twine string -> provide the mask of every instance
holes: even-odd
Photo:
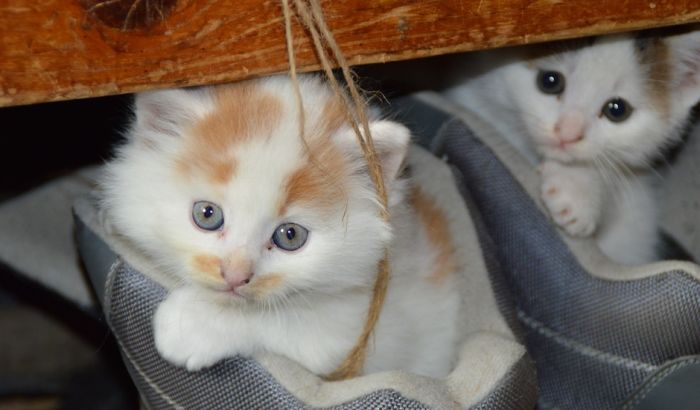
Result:
[[[382,174],[381,164],[378,160],[370,130],[365,101],[360,95],[345,58],[326,24],[319,0],[308,0],[308,7],[304,0],[293,0],[298,17],[302,24],[311,35],[315,50],[331,87],[343,103],[348,121],[354,131],[366,162],[381,205],[380,215],[385,221],[389,221],[388,198]],[[358,376],[364,365],[369,339],[379,318],[388,286],[390,275],[388,259],[388,250],[385,250],[382,260],[378,263],[377,274],[363,330],[355,345],[346,358],[335,371],[325,377],[330,380],[340,380]],[[297,75],[291,23],[291,8],[288,0],[281,0],[284,16],[286,41],[292,82],[295,86],[295,97],[299,106],[300,135],[305,144],[303,103]],[[343,90],[333,74],[331,62],[327,53],[328,48],[332,53],[332,57],[341,69],[345,81],[350,92],[350,97]]]
[[[288,0],[282,0],[285,25],[285,34],[288,56],[290,76],[292,82],[295,86],[294,88],[295,98],[297,102],[298,110],[299,134],[303,142],[306,142],[305,135],[305,116],[304,107],[298,80],[296,66],[295,53],[293,41],[293,37],[291,27],[291,14]]]

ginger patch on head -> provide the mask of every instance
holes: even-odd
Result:
[[[231,84],[215,88],[213,94],[215,105],[215,109],[195,126],[192,134],[197,138],[198,143],[218,152],[225,151],[232,146],[256,137],[265,137],[278,126],[283,109],[282,102],[276,97],[263,89],[254,81]]]
[[[249,81],[213,88],[214,109],[189,130],[183,155],[178,160],[178,167],[182,173],[187,174],[196,171],[202,172],[214,182],[224,184],[231,180],[235,174],[237,164],[233,154],[233,147],[254,138],[266,138],[279,124],[283,109],[282,102],[275,96],[264,90],[253,81]]]
[[[655,107],[661,112],[664,117],[668,115],[670,111],[670,88],[669,88],[671,72],[670,52],[666,43],[660,38],[641,38],[636,41],[635,48],[635,52],[640,65],[649,69],[646,74],[648,77],[647,82],[651,99]]]
[[[287,178],[285,185],[285,191],[278,208],[278,215],[284,215],[290,205],[297,203],[301,203],[312,206],[322,211],[334,209],[345,201],[345,186],[347,175],[347,170],[344,156],[330,140],[332,135],[342,126],[346,119],[342,104],[336,99],[330,99],[322,110],[320,117],[312,127],[306,138],[306,161]]]
[[[317,163],[310,162],[304,165],[291,174],[286,183],[285,194],[279,206],[278,215],[283,216],[291,204],[300,203],[322,211],[329,211],[335,208],[344,201],[343,180],[342,182],[343,158],[338,154],[337,162]]]
[[[333,96],[324,106],[317,122],[311,133],[310,139],[313,141],[328,141],[334,132],[340,129],[343,124],[347,121],[347,114],[341,100],[337,97]]]
[[[424,194],[418,187],[414,187],[411,191],[410,196],[410,202],[417,214],[426,232],[428,240],[431,245],[436,252],[436,256],[434,261],[435,269],[430,277],[431,280],[438,284],[444,281],[447,276],[456,270],[454,247],[449,229],[449,224],[446,216],[429,197]]]
[[[205,160],[206,154],[201,154],[199,158],[189,155],[182,157],[176,159],[176,167],[180,174],[185,175],[189,175],[196,171],[204,173],[205,177],[213,183],[225,184],[231,180],[235,174],[237,167],[237,162],[232,155],[209,154],[209,161]]]

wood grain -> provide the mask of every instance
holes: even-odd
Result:
[[[146,89],[219,83],[287,70],[283,23],[280,3],[275,0],[6,0],[0,5],[0,106],[79,98],[138,91]],[[349,1],[323,1],[326,18],[340,45],[352,64],[378,63],[462,51],[685,23],[700,20],[700,0],[621,0],[606,2],[595,0],[415,0],[411,1],[383,0]],[[303,70],[317,70],[318,64],[307,36],[296,26],[298,61]]]

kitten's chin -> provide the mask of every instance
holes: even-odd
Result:
[[[570,148],[563,148],[558,146],[554,146],[547,144],[538,145],[538,151],[542,158],[548,160],[554,160],[563,163],[569,163],[586,161],[586,158],[582,158],[574,152],[572,152]]]
[[[210,287],[206,287],[207,293],[212,299],[216,303],[227,306],[248,307],[252,308],[267,304],[273,304],[276,299],[283,298],[277,293],[260,293],[251,288],[250,289],[246,286],[234,290],[229,288],[219,287]]]
[[[254,298],[252,296],[238,290],[234,290],[224,285],[214,285],[207,283],[198,283],[194,285],[202,290],[204,295],[212,302],[224,305],[240,305],[254,302]]]

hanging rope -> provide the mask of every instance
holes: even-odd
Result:
[[[381,165],[377,157],[370,131],[366,103],[358,91],[346,60],[325,22],[319,0],[292,0],[298,18],[311,35],[316,53],[328,80],[336,95],[340,97],[343,103],[348,120],[355,133],[370,172],[370,176],[375,187],[381,206],[380,215],[385,221],[389,221],[388,198],[382,175]],[[340,380],[355,377],[360,374],[364,364],[368,342],[380,315],[389,282],[390,274],[387,249],[385,250],[383,258],[379,263],[371,300],[363,330],[355,345],[346,358],[337,369],[325,377],[330,380]],[[291,26],[291,8],[288,0],[282,0],[282,5],[285,23],[285,31],[290,69],[290,76],[295,87],[295,95],[299,108],[300,136],[306,145],[304,134],[304,117],[303,102],[298,82]],[[341,69],[345,81],[350,92],[349,97],[333,75],[332,64],[326,50],[331,50],[333,59]]]

